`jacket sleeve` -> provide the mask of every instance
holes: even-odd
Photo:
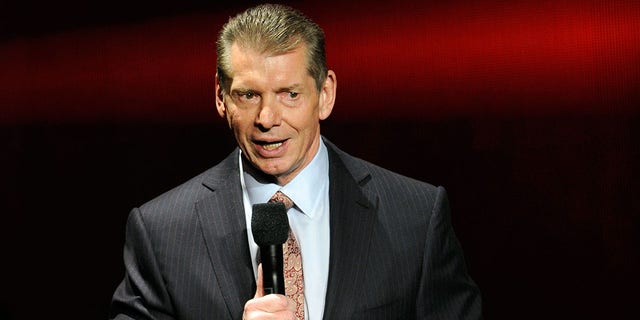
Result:
[[[110,319],[174,319],[172,304],[164,283],[153,249],[153,245],[150,240],[141,214],[137,208],[130,213],[127,223],[124,251],[125,277],[116,290],[112,299],[110,314]]]
[[[464,319],[473,320],[482,319],[481,310],[481,298],[479,289],[467,273],[466,267],[462,250],[454,232],[451,221],[449,204],[445,189],[440,186],[437,190],[436,199],[430,219],[426,238],[421,283],[417,297],[416,310],[417,319]]]

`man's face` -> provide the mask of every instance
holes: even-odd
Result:
[[[319,121],[327,118],[331,113],[334,101],[336,85],[335,74],[331,70],[319,92],[314,80],[307,72],[306,46],[302,46],[285,54],[270,56],[246,49],[235,44],[231,46],[230,62],[232,79],[229,91],[223,93],[216,80],[216,103],[219,114],[227,120],[244,155],[256,168],[267,174],[275,177],[278,184],[283,185],[292,180],[314,157],[318,149],[320,141],[320,130]]]

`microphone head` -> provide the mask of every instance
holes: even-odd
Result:
[[[289,230],[289,224],[285,206],[282,202],[277,202],[271,203],[255,204],[254,203],[253,208],[251,225],[254,241],[260,246],[284,244],[288,238]]]

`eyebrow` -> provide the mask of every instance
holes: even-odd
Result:
[[[303,88],[303,85],[299,83],[296,83],[289,86],[280,87],[274,91],[276,92],[301,91],[299,90]],[[239,87],[231,89],[231,93],[237,93],[254,92],[258,93],[262,91],[261,90],[253,89],[249,87],[241,86],[243,87]]]
[[[239,93],[254,92],[258,92],[257,90],[248,88],[249,87],[241,87],[237,88],[233,88],[231,91],[231,93]]]
[[[292,91],[296,91],[303,87],[301,84],[295,83],[297,84],[289,85],[291,86],[282,87],[277,90],[277,92]]]

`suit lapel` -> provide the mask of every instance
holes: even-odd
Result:
[[[333,145],[326,143],[329,147],[330,175],[330,251],[329,274],[324,317],[325,319],[348,318],[353,311],[353,305],[359,295],[359,288],[364,278],[365,266],[370,249],[372,225],[375,221],[375,206],[377,198],[368,194],[359,187],[370,179],[370,175],[360,167],[348,170],[338,153]]]
[[[206,187],[212,190],[212,195],[196,203],[196,210],[202,226],[204,238],[220,292],[222,293],[231,317],[236,318],[240,316],[245,302],[254,296],[255,288],[255,283],[249,250],[247,242],[247,234],[242,196],[242,191],[238,176],[238,152],[234,152],[218,166],[216,171],[211,174],[209,179],[203,183]]]

